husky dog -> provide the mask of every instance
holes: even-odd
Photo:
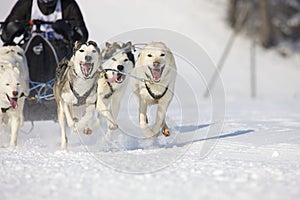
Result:
[[[169,105],[172,99],[175,85],[176,74],[176,67],[173,55],[171,51],[167,47],[164,43],[160,42],[152,42],[144,47],[141,51],[139,55],[137,60],[135,69],[133,70],[132,75],[142,78],[147,81],[143,82],[135,79],[131,79],[131,87],[137,98],[139,106],[139,120],[140,126],[144,132],[147,137],[152,138],[159,135],[160,129],[165,136],[169,136],[170,132],[168,127],[165,121],[165,116]],[[147,107],[154,104],[158,104],[156,118],[152,129],[148,128]]]
[[[11,133],[10,146],[17,146],[17,138],[19,130],[23,125],[24,119],[23,112],[25,97],[28,93],[28,69],[26,59],[24,52],[20,47],[16,46],[8,46],[0,48],[0,109],[0,115],[2,118],[2,125],[6,130],[6,131]]]
[[[18,68],[11,66],[13,65],[7,66],[1,65],[0,70],[0,108],[1,106],[0,115],[2,118],[2,125],[6,130],[6,131],[11,133],[10,146],[16,146],[17,142],[17,138],[20,127],[22,127],[24,118],[23,116],[24,100],[25,102],[24,94],[25,88],[21,88],[21,83],[26,81],[21,79],[20,72]]]
[[[97,108],[98,112],[102,114],[107,120],[107,125],[110,130],[114,130],[118,128],[116,121],[119,111],[121,99],[128,84],[129,79],[122,73],[130,73],[134,66],[134,56],[131,51],[132,47],[131,42],[125,43],[115,42],[111,44],[106,42],[106,48],[101,52],[104,62],[101,67],[103,71],[100,76],[98,80],[97,95],[98,95],[97,102]]]
[[[64,69],[56,78],[54,85],[54,94],[57,105],[58,120],[61,128],[61,149],[67,149],[66,122],[73,131],[79,131],[85,134],[90,134],[93,132],[90,128],[92,124],[97,96],[96,92],[98,75],[98,70],[101,61],[100,50],[95,42],[91,41],[83,43],[76,42],[73,50],[73,54],[69,61],[65,62],[65,67],[60,69]]]

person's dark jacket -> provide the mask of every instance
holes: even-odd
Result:
[[[78,5],[75,0],[61,0],[62,6],[62,16],[63,20],[67,20],[71,25],[74,32],[71,39],[74,41],[86,42],[88,38],[88,31],[84,22],[82,14]],[[25,26],[31,19],[32,0],[19,0],[15,5],[6,19],[2,28],[2,34],[1,38],[4,43],[9,43],[12,38],[9,37],[9,34],[6,29],[6,25],[11,22],[18,20],[21,26]],[[53,12],[56,7],[48,8],[44,6],[39,4],[39,7],[44,14],[49,14]]]

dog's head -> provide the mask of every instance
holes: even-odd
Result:
[[[160,82],[163,75],[168,73],[168,72],[171,68],[175,66],[173,54],[171,52],[164,43],[160,42],[152,42],[144,47],[141,51],[138,58],[137,64],[142,67],[146,75],[151,78],[154,82]]]
[[[84,43],[76,42],[73,51],[73,55],[70,61],[73,65],[76,73],[77,73],[77,75],[84,79],[87,79],[92,78],[95,73],[98,69],[101,61],[100,50],[95,42],[91,41],[90,41],[86,43]]]
[[[15,66],[13,67],[17,67],[20,69],[21,73],[28,73],[27,61],[26,59],[25,52],[21,47],[17,46],[2,46],[4,47],[0,47],[0,60],[2,61],[6,61],[11,63]],[[25,74],[21,74],[23,75]]]
[[[18,100],[24,93],[22,85],[22,81],[20,76],[20,72],[18,68],[10,66],[4,66],[3,63],[0,67],[0,78],[1,76],[0,86],[1,98],[5,98],[1,102],[6,102],[6,106],[11,108],[14,109],[18,108]]]
[[[17,46],[2,46],[4,47],[0,47],[0,55],[3,56],[15,56],[23,58],[25,57],[25,53],[23,49],[21,47]]]
[[[131,42],[123,43],[119,42],[115,42],[111,44],[110,43],[106,43],[106,49],[104,49],[101,53],[104,59],[105,59],[103,65],[102,63],[102,68],[105,69],[110,69],[115,70],[115,71],[111,71],[107,70],[106,74],[107,76],[107,80],[112,83],[116,83],[119,84],[123,83],[126,78],[126,75],[122,73],[123,72],[127,73],[131,72],[135,64],[134,57],[131,50],[132,46]],[[118,72],[117,71],[120,71],[121,73]]]

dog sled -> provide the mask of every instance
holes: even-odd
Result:
[[[30,90],[29,97],[25,100],[24,115],[25,121],[53,120],[56,120],[57,116],[56,111],[56,105],[55,101],[53,97],[53,93],[52,89],[55,78],[55,70],[59,63],[56,53],[53,47],[50,42],[45,39],[41,34],[35,34],[28,42],[25,48],[25,53],[29,70],[29,78],[30,76],[29,84]]]

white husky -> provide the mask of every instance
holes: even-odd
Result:
[[[114,130],[118,128],[116,121],[119,112],[121,101],[121,99],[128,84],[129,79],[122,73],[130,73],[134,66],[134,56],[131,51],[132,47],[131,42],[125,43],[127,44],[114,42],[113,44],[106,43],[106,48],[102,52],[102,56],[105,61],[103,63],[101,68],[103,71],[100,76],[98,82],[97,95],[98,93],[97,104],[97,108],[98,112],[102,114],[107,120],[107,125],[110,130]]]
[[[57,78],[54,84],[54,94],[57,105],[58,119],[61,129],[61,149],[67,149],[66,122],[73,131],[79,131],[85,134],[91,134],[92,132],[91,128],[93,120],[92,121],[94,115],[97,96],[96,92],[98,76],[97,72],[101,61],[100,50],[95,42],[91,41],[83,43],[76,42],[73,51],[73,55],[65,68]]]
[[[6,131],[11,133],[10,146],[17,146],[17,138],[20,127],[22,127],[24,119],[23,112],[25,97],[28,93],[28,69],[25,55],[23,49],[17,46],[8,46],[0,48],[0,99],[0,114],[2,118],[2,125],[6,130]]]
[[[158,135],[161,130],[165,136],[169,136],[170,132],[165,120],[166,113],[169,105],[172,99],[175,85],[176,74],[176,67],[173,55],[163,42],[152,42],[144,47],[141,51],[137,60],[135,69],[133,70],[132,75],[142,78],[149,81],[143,82],[135,79],[131,79],[131,87],[136,96],[138,100],[139,108],[139,120],[140,126],[144,132],[147,137],[151,138]],[[147,107],[154,104],[158,104],[157,113],[154,125],[151,130],[148,126]]]

